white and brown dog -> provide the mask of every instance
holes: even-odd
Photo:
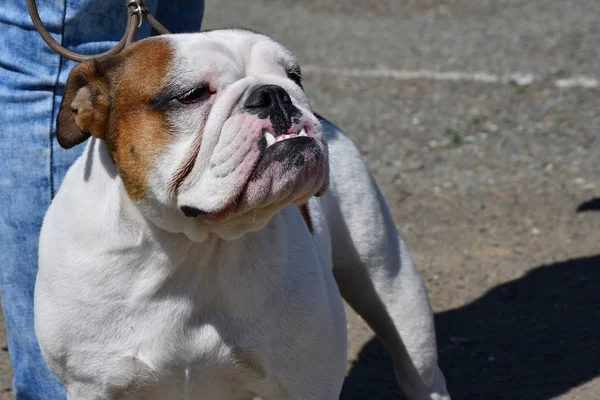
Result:
[[[84,152],[69,171],[46,216],[40,240],[40,262],[35,294],[35,328],[46,362],[66,388],[69,400],[131,399],[334,400],[339,396],[346,369],[346,324],[342,296],[369,323],[391,353],[399,383],[410,399],[449,399],[437,361],[433,319],[424,284],[396,230],[384,200],[354,145],[334,126],[315,117],[303,88],[297,59],[281,45],[263,35],[237,29],[157,37],[137,42],[115,57],[78,65],[71,73],[59,114],[57,134],[61,146],[69,148],[92,136]]]

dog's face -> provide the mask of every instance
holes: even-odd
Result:
[[[265,36],[243,30],[223,30],[191,34],[162,36],[137,42],[118,55],[104,60],[82,63],[71,72],[58,118],[57,138],[63,147],[75,146],[91,135],[104,140],[116,165],[125,190],[144,215],[160,227],[172,232],[183,232],[193,240],[201,240],[211,232],[228,239],[262,228],[279,209],[290,204],[299,204],[326,190],[328,179],[327,147],[322,135],[322,129],[301,86],[300,71],[297,60],[287,49]]]

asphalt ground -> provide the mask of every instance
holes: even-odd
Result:
[[[422,0],[335,1],[331,0],[237,2],[208,0],[203,28],[244,26],[272,36],[297,54],[304,69],[304,84],[315,109],[342,128],[357,144],[384,192],[398,226],[427,283],[436,317],[440,363],[454,399],[566,399],[595,400],[600,398],[600,130],[600,3],[596,0],[466,0],[444,1]],[[387,354],[360,318],[349,312],[349,364],[342,399],[401,399]],[[0,364],[0,399],[9,399],[9,368],[5,351]]]

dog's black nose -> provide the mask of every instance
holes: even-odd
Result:
[[[248,109],[264,108],[279,107],[283,105],[291,105],[292,103],[289,95],[282,87],[275,85],[262,85],[264,86],[257,87],[249,96],[245,103],[245,107]]]
[[[265,85],[257,87],[253,90],[245,101],[244,106],[247,112],[256,114],[261,119],[270,118],[276,136],[285,134],[292,125],[292,118],[301,116],[301,113],[293,104],[289,95],[282,87],[275,85]]]
[[[180,208],[186,217],[196,217],[203,214],[207,214],[204,212],[197,208],[189,206],[181,206]]]

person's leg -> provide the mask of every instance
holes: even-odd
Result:
[[[68,74],[75,63],[61,58],[46,45],[34,29],[23,0],[4,0],[0,12],[0,103],[0,285],[11,359],[15,375],[13,386],[17,400],[40,399],[60,399],[66,397],[60,385],[48,370],[40,354],[33,328],[33,291],[37,269],[37,256],[38,236],[44,214],[66,171],[80,151],[76,148],[67,151],[60,148],[55,139],[55,120]],[[61,44],[74,51],[92,54],[107,50],[119,40],[125,28],[126,19],[125,0],[37,0],[38,10],[46,27]],[[181,21],[190,21],[199,16],[197,23],[199,29],[203,2],[190,2],[190,10]],[[180,24],[176,19],[167,23],[172,31],[192,29],[185,23]],[[151,13],[157,12],[157,0],[145,2]],[[150,30],[148,24],[143,24],[137,37],[147,36]]]

